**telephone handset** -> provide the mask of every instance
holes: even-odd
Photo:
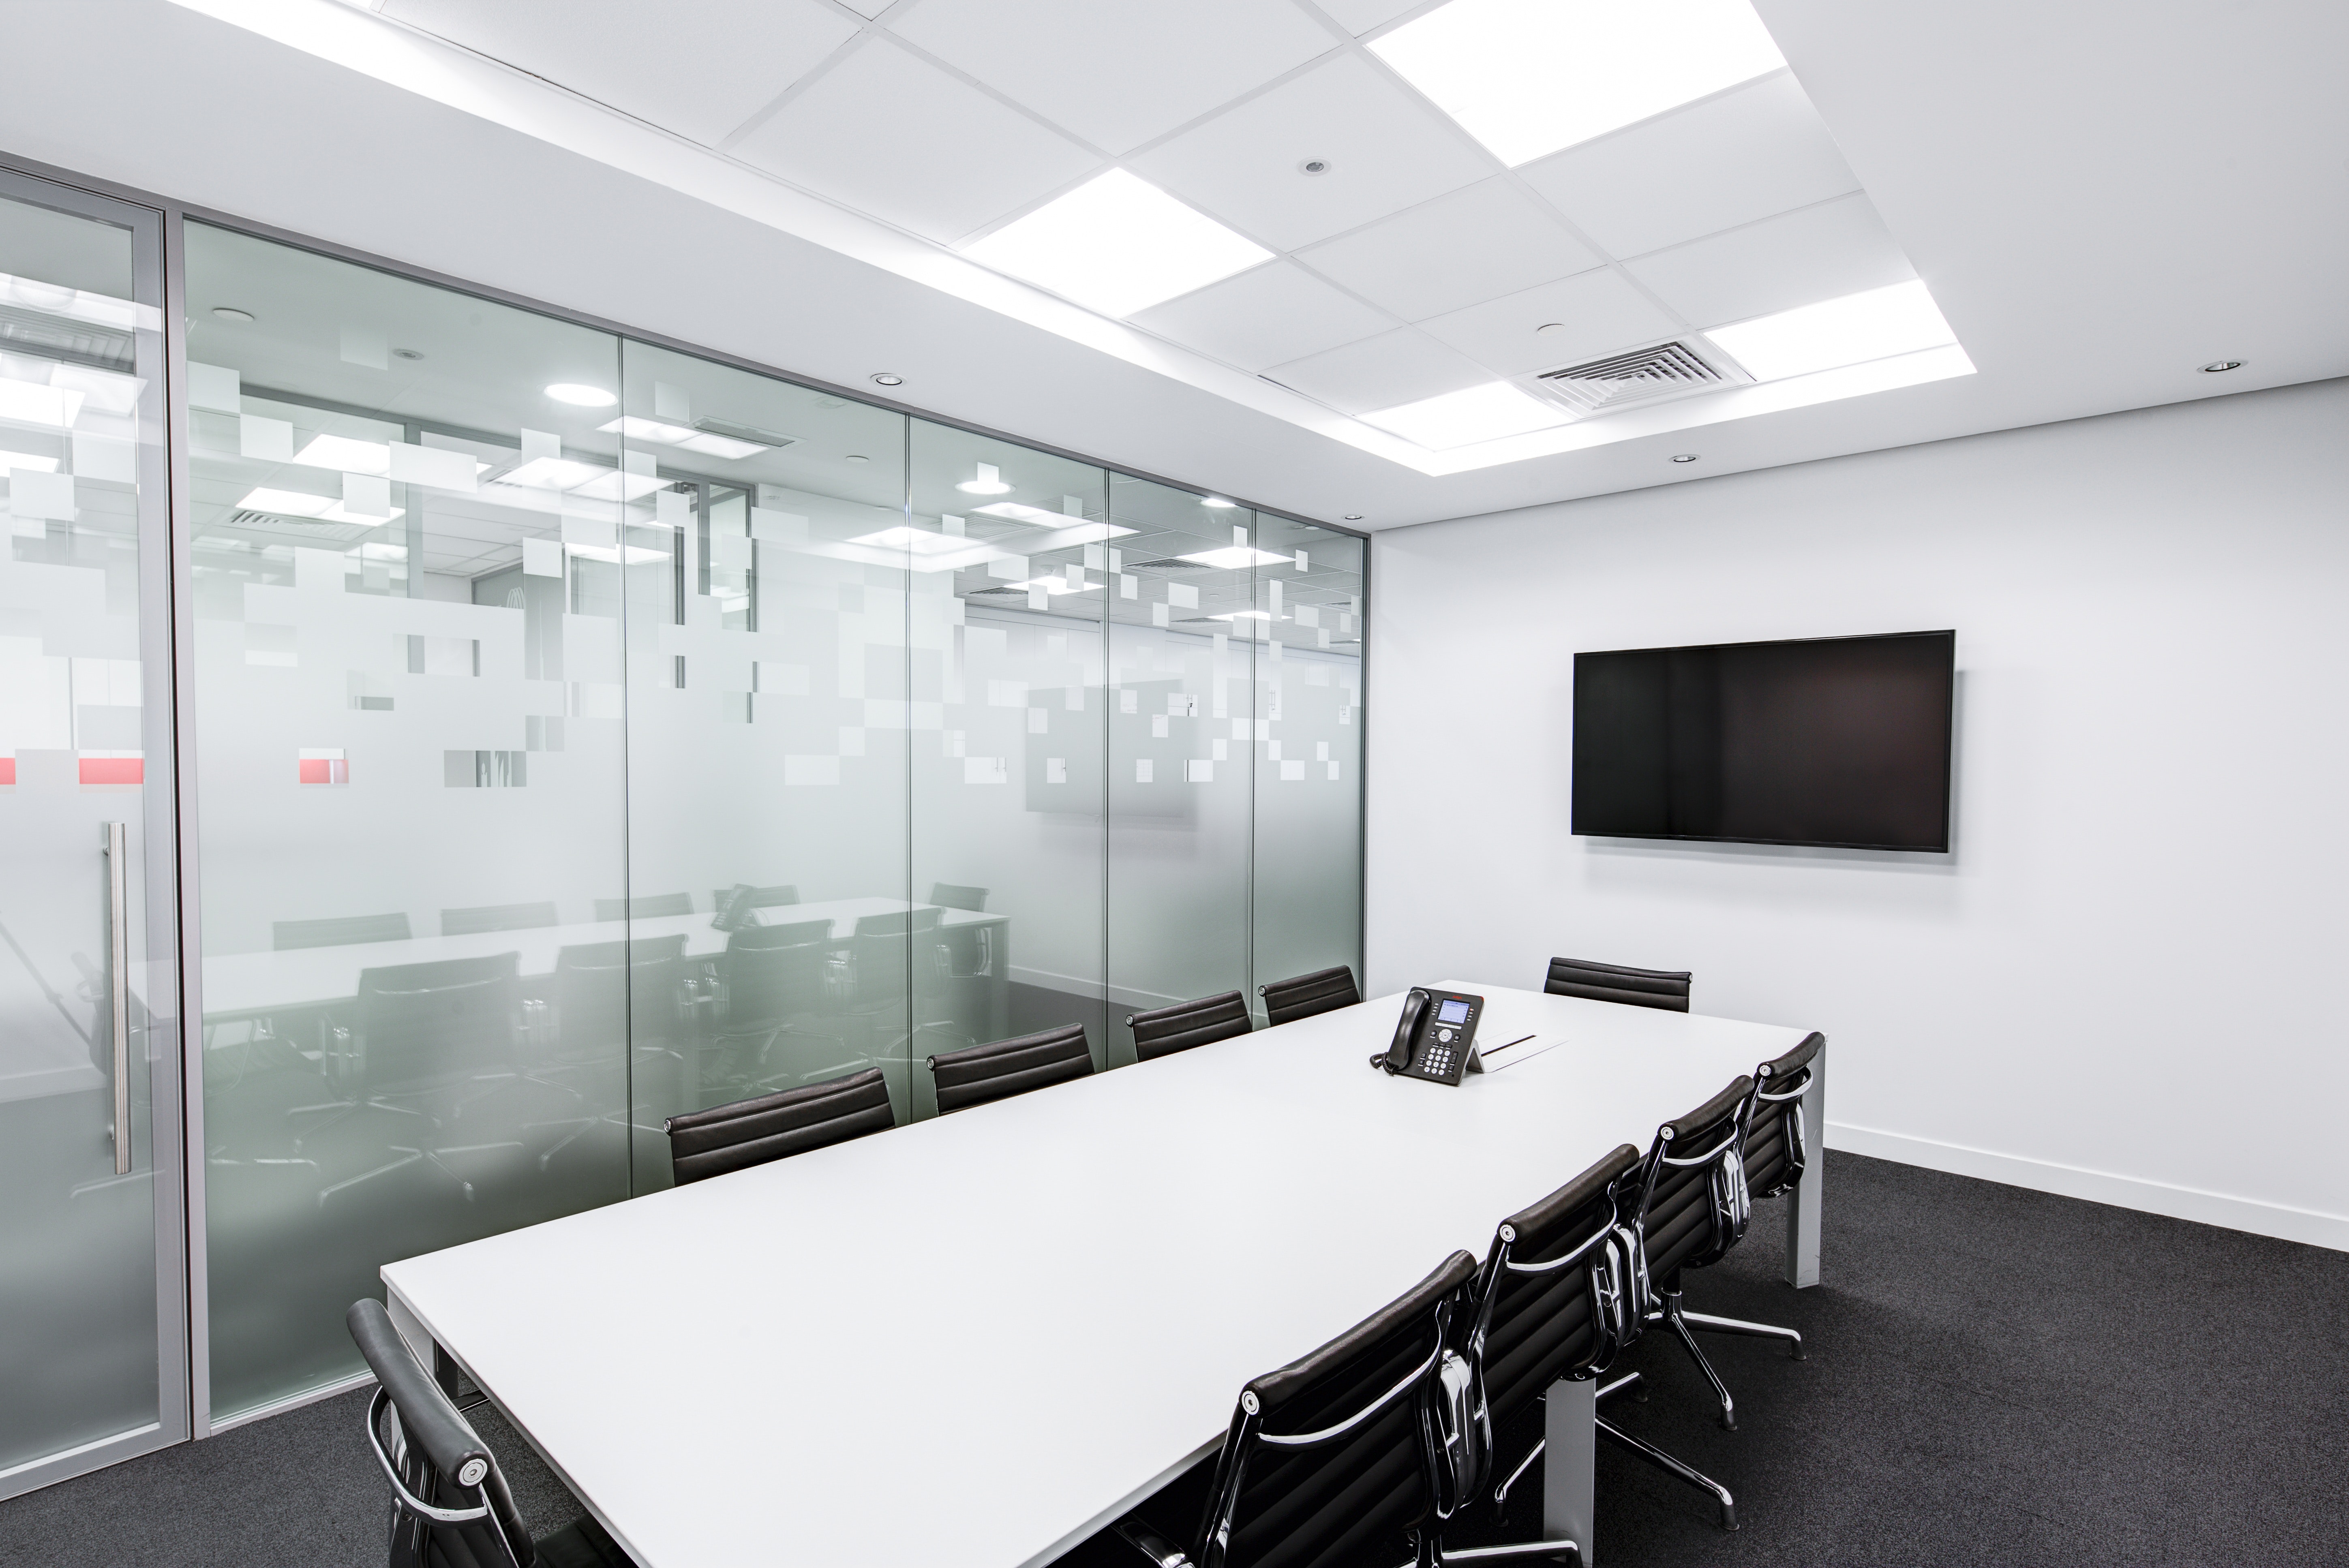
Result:
[[[1372,1065],[1393,1076],[1406,1076],[1458,1086],[1465,1073],[1485,1070],[1475,1048],[1475,1034],[1484,1011],[1483,997],[1414,986],[1406,996],[1392,1043],[1386,1052],[1370,1058]]]

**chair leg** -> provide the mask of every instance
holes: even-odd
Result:
[[[1651,1315],[1651,1321],[1660,1318],[1671,1327],[1688,1353],[1713,1389],[1721,1408],[1721,1424],[1727,1429],[1735,1430],[1734,1407],[1732,1395],[1695,1340],[1685,1318],[1680,1291],[1657,1293],[1663,1305],[1660,1311]]]
[[[1597,1422],[1599,1434],[1632,1452],[1636,1456],[1687,1483],[1711,1494],[1717,1504],[1721,1527],[1733,1532],[1737,1528],[1733,1496],[1727,1489],[1669,1454],[1625,1432],[1602,1418]]]
[[[1544,1454],[1547,1441],[1546,1438],[1537,1440],[1530,1450],[1495,1491],[1494,1496],[1496,1511],[1505,1511],[1507,1495],[1534,1462]],[[1638,1393],[1643,1402],[1642,1375],[1635,1370],[1599,1387],[1594,1394],[1594,1402],[1601,1402],[1615,1396],[1629,1392]]]
[[[1785,1340],[1789,1343],[1791,1358],[1797,1360],[1806,1359],[1802,1335],[1794,1329],[1684,1311],[1681,1315],[1690,1327],[1703,1331]]]

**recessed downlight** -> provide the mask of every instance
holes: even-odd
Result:
[[[866,454],[846,454],[844,459],[847,463],[862,465],[870,463],[870,458]]]
[[[2220,360],[2206,364],[2199,368],[2204,373],[2221,373],[2240,367],[2243,362],[2237,360]]]
[[[1344,514],[1343,521],[1361,521],[1364,514]]]
[[[1688,464],[1700,460],[1700,454],[1691,453],[1683,453],[1672,455],[1670,460],[1676,464]]]
[[[220,306],[212,308],[212,315],[222,322],[240,325],[252,323],[256,319],[252,313],[235,307]]]
[[[1237,503],[1227,499],[1216,496],[1203,497],[1201,504],[1208,508],[1222,509],[1233,508]]]
[[[585,384],[558,383],[544,387],[544,395],[554,400],[577,407],[611,407],[617,402],[616,395],[605,389]]]
[[[903,377],[893,373],[876,373],[870,377],[876,385],[894,387],[903,384]]]
[[[1309,159],[1300,162],[1299,166],[1300,172],[1309,176],[1318,176],[1329,172],[1330,165],[1328,160],[1320,159]]]
[[[419,361],[425,357],[424,352],[412,348],[402,347],[391,349],[391,353],[393,356],[408,362]]]
[[[1535,329],[1537,334],[1554,334],[1567,330],[1567,324],[1556,322],[1542,324]]]

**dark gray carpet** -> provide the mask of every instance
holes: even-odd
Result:
[[[1748,1241],[1718,1267],[1689,1276],[1692,1308],[1798,1326],[1811,1344],[1806,1363],[1764,1342],[1707,1335],[1705,1345],[1739,1400],[1739,1431],[1713,1424],[1709,1396],[1677,1345],[1651,1336],[1627,1358],[1651,1384],[1646,1403],[1610,1402],[1617,1422],[1713,1475],[1737,1493],[1742,1530],[1718,1532],[1705,1499],[1602,1444],[1598,1556],[1606,1568],[1698,1568],[1715,1563],[2335,1563],[2349,1556],[2349,1255],[1836,1153],[1829,1158],[1825,1287],[1796,1293],[1782,1284],[1779,1204],[1763,1205]],[[69,1568],[378,1568],[387,1491],[358,1430],[365,1395],[351,1395],[0,1504],[0,1564]],[[487,1407],[474,1413],[536,1531],[554,1529],[578,1508]],[[1458,1543],[1529,1535],[1538,1518],[1538,1466],[1497,1529],[1483,1509]],[[1131,1562],[1097,1542],[1068,1559],[1073,1568]],[[1172,1503],[1163,1522],[1187,1535],[1194,1518]],[[1518,1432],[1503,1442],[1512,1461],[1531,1440]]]

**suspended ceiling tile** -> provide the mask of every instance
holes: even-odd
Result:
[[[1560,280],[1423,322],[1421,328],[1502,376],[1515,376],[1583,361],[1608,352],[1665,337],[1682,330],[1681,325],[1616,272],[1607,268]]]
[[[1590,238],[1617,258],[1628,258],[1858,190],[1859,183],[1793,75],[1780,74],[1540,160],[1519,172]]]
[[[1423,0],[1318,0],[1319,8],[1350,34],[1359,36],[1405,15],[1423,4]]]
[[[1300,358],[1391,329],[1394,323],[1385,315],[1283,260],[1252,270],[1133,316],[1133,324],[1249,371]]]
[[[1131,161],[1135,171],[1277,249],[1291,250],[1344,232],[1488,176],[1494,167],[1431,108],[1358,56],[1343,55],[1188,130]],[[1319,176],[1300,172],[1308,160],[1324,160],[1330,167]]]
[[[1026,0],[1016,7],[993,0],[926,0],[891,26],[892,31],[1113,155],[1206,114],[1218,106],[1340,45],[1331,33],[1295,6],[1262,5],[1258,0],[1188,0],[1175,7],[1156,0]]]
[[[1916,273],[1865,194],[1855,194],[1764,220],[1627,263],[1627,270],[1674,309],[1700,327],[1718,325],[1908,280]]]
[[[1496,176],[1301,253],[1300,261],[1408,321],[1423,319],[1599,265],[1604,260],[1575,239],[1555,217],[1508,179]]]
[[[816,0],[707,0],[696,5],[649,6],[628,0],[507,0],[493,5],[472,0],[384,0],[382,13],[699,142],[714,144],[820,63],[857,31],[855,24]]]
[[[1270,379],[1305,393],[1349,414],[1394,407],[1493,379],[1486,369],[1413,328],[1406,327],[1278,366],[1262,373]]]
[[[883,37],[874,37],[848,55],[732,150],[745,160],[860,211],[942,242],[957,239],[1072,181],[1098,161],[1068,140]]]

